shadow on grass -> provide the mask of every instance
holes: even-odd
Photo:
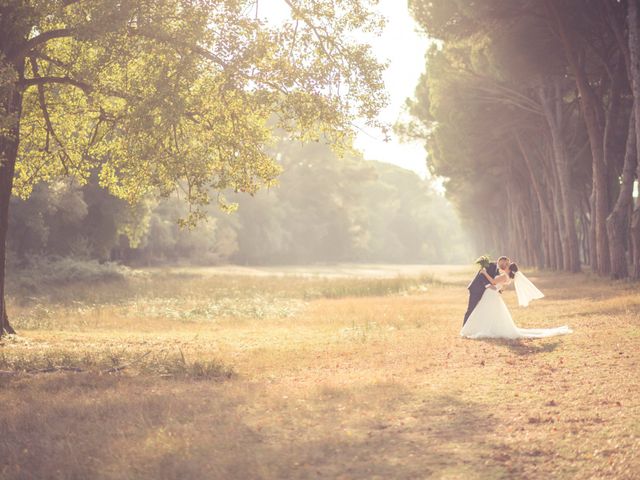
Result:
[[[518,355],[523,356],[533,355],[552,352],[555,351],[561,342],[557,340],[552,342],[540,344],[541,339],[535,340],[526,340],[520,339],[516,340],[496,339],[487,338],[485,339],[479,339],[479,341],[506,348]]]
[[[16,382],[5,386],[5,393],[20,397],[23,408],[15,405],[0,412],[0,423],[5,441],[0,442],[0,455],[6,460],[2,478],[104,478],[175,479],[223,478],[227,479],[272,478],[306,479],[311,478],[437,478],[452,474],[457,478],[478,477],[478,469],[490,476],[505,476],[510,468],[494,460],[503,447],[488,440],[495,428],[495,421],[483,405],[447,395],[424,397],[397,384],[372,384],[367,386],[334,388],[333,392],[284,397],[270,387],[199,385],[179,381],[166,388],[148,380],[102,378],[76,375],[42,378],[32,382]]]
[[[573,319],[590,319],[594,317],[604,316],[611,317],[622,315],[631,315],[640,316],[640,303],[633,302],[626,305],[611,306],[608,303],[600,308],[591,308],[587,311],[579,311],[557,316],[560,318]]]
[[[446,472],[471,473],[471,465],[483,462],[484,455],[490,454],[492,447],[482,443],[482,439],[494,429],[493,421],[483,406],[473,402],[464,402],[450,395],[441,395],[419,401],[395,384],[396,393],[389,397],[388,385],[373,385],[356,390],[344,389],[340,398],[349,397],[355,411],[337,411],[328,405],[317,420],[323,427],[314,434],[308,434],[282,445],[275,455],[284,461],[277,467],[276,476],[281,478],[304,479],[313,477],[326,478],[383,478],[406,479],[434,477],[439,478]],[[309,408],[309,415],[322,405],[322,398]]]

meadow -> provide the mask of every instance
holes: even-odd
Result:
[[[473,272],[471,268],[440,266],[344,266],[274,268],[146,269],[99,280],[80,279],[64,282],[43,278],[14,282],[10,295],[10,315],[19,335],[4,337],[0,343],[0,479],[253,479],[335,479],[636,478],[640,469],[640,296],[637,283],[607,281],[594,276],[531,272],[530,277],[547,295],[527,309],[517,308],[513,290],[503,294],[517,323],[524,327],[572,326],[572,336],[523,341],[477,341],[458,337],[467,299],[466,284]]]

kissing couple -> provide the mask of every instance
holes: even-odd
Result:
[[[506,305],[501,296],[502,290],[513,282],[517,294],[519,305],[525,307],[533,300],[545,297],[542,293],[518,268],[517,264],[505,256],[501,256],[496,263],[490,262],[487,256],[482,256],[476,262],[482,267],[468,286],[469,294],[469,302],[467,311],[464,317],[463,325],[460,336],[471,338],[505,338],[509,339],[526,338],[541,338],[571,333],[573,331],[567,326],[542,329],[530,329],[520,328],[516,326]]]

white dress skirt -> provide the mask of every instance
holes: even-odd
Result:
[[[542,329],[531,329],[519,328],[514,323],[508,308],[498,291],[491,288],[487,288],[478,304],[471,314],[460,332],[461,336],[469,338],[504,338],[508,339],[529,338],[541,338],[572,333],[571,329],[567,326]]]

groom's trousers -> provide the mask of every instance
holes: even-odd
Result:
[[[463,325],[464,326],[469,317],[481,299],[484,293],[484,288],[481,290],[469,290],[469,299],[468,308],[464,316]]]

